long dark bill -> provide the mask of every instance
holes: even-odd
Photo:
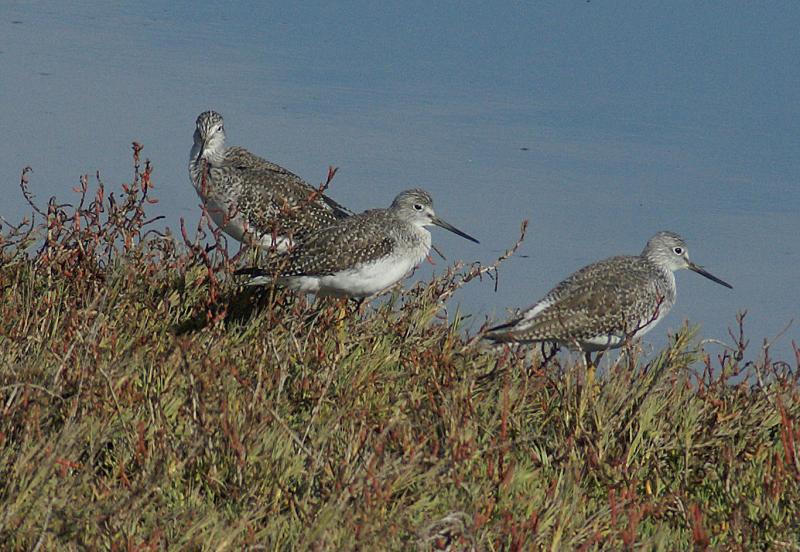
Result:
[[[199,147],[199,152],[195,161],[199,163],[205,150],[206,144],[206,143],[205,139],[202,143],[202,145],[200,149]]]
[[[430,221],[434,224],[450,231],[464,238],[477,244],[481,243],[476,239],[474,238],[443,220],[437,217],[435,217]]]
[[[730,289],[734,289],[731,285],[724,281],[711,274],[705,270],[701,267],[693,263],[689,263],[688,268],[693,271],[713,281]]]

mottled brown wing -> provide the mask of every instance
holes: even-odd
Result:
[[[283,180],[275,180],[269,186],[244,185],[239,199],[240,208],[248,214],[248,222],[258,233],[267,234],[274,231],[279,235],[290,235],[296,240],[301,240],[318,229],[328,226],[343,218],[319,202],[319,193]],[[263,171],[249,169],[239,172],[244,181],[263,182]]]
[[[262,186],[269,188],[281,184],[286,188],[305,192],[304,196],[308,202],[315,203],[324,210],[332,211],[336,219],[347,217],[353,214],[350,210],[323,194],[319,190],[297,175],[282,167],[250,152],[244,148],[234,146],[226,150],[226,163],[236,167],[242,171],[254,171],[254,175],[248,176],[257,182],[256,189]]]
[[[289,255],[288,267],[282,272],[282,276],[297,276],[301,275],[318,276],[339,272],[353,267],[353,265],[373,261],[389,255],[395,246],[395,240],[385,234],[385,222],[380,215],[373,210],[340,221],[309,236],[307,240],[295,247]]]
[[[511,322],[490,330],[489,338],[499,341],[558,341],[566,343],[588,339],[603,334],[616,334],[634,329],[638,323],[644,297],[641,291],[641,281],[649,276],[646,271],[630,257],[615,257],[588,266],[578,271],[560,283],[540,301],[525,311],[522,316]],[[526,318],[526,314],[538,308],[542,307],[533,317]]]

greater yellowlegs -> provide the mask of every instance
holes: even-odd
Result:
[[[399,281],[428,255],[431,245],[431,234],[424,226],[437,225],[478,244],[476,239],[450,225],[435,214],[431,195],[422,189],[410,189],[399,194],[389,208],[370,210],[341,220],[311,235],[275,262],[279,273],[278,282],[294,290],[338,297],[365,298],[383,290]],[[252,275],[249,285],[261,285],[271,282],[273,270],[255,268],[238,272]]]
[[[676,300],[676,284],[673,272],[680,269],[689,269],[728,288],[733,287],[690,261],[686,242],[676,233],[662,231],[652,237],[639,256],[617,256],[591,264],[574,273],[551,290],[544,298],[525,310],[513,320],[487,330],[484,337],[495,342],[519,342],[523,343],[552,342],[587,353],[587,365],[590,353],[620,347],[626,340],[639,337],[649,331],[668,313]]]
[[[193,147],[190,153],[189,170],[193,184],[215,224],[237,241],[266,248],[274,247],[279,251],[286,250],[293,240],[298,241],[318,228],[326,226],[352,213],[291,172],[240,147],[225,147],[225,133],[222,115],[213,111],[206,111],[197,116]]]

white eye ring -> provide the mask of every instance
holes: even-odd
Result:
[[[413,206],[415,210],[419,211],[423,210],[423,206],[420,204],[414,204]]]
[[[683,248],[679,246],[673,248],[673,252],[677,255],[682,255],[684,252]]]

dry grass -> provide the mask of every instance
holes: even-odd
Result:
[[[800,549],[800,414],[798,357],[789,364],[771,361],[764,349],[752,352],[739,334],[730,353],[712,360],[702,350],[691,328],[683,328],[655,358],[644,358],[632,347],[593,382],[585,382],[582,365],[570,356],[556,357],[545,367],[524,362],[524,352],[484,349],[441,313],[452,290],[476,276],[478,267],[454,268],[441,277],[358,311],[333,301],[314,301],[272,288],[256,293],[238,290],[222,237],[203,226],[178,238],[156,232],[145,214],[150,198],[150,164],[140,165],[135,145],[135,179],[115,198],[82,180],[76,205],[58,205],[54,200],[17,226],[3,222],[0,254],[0,542],[4,550],[108,549],[397,550],[660,549]]]

